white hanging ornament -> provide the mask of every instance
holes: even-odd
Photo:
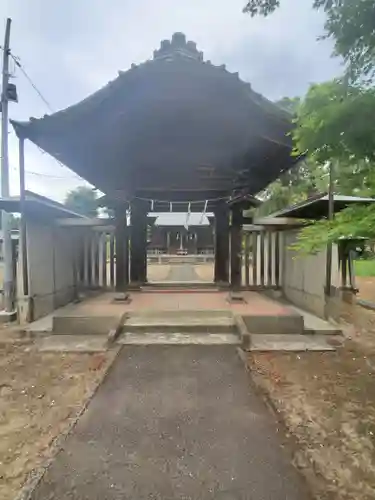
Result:
[[[205,201],[204,209],[201,216],[200,223],[201,224],[203,223],[203,219],[206,213],[208,202],[208,200]]]
[[[186,218],[185,224],[184,226],[187,231],[188,231],[189,226],[189,222],[191,210],[191,203],[189,202],[187,215]]]

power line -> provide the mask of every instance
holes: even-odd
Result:
[[[19,57],[13,55],[9,50],[9,54],[18,68],[21,70],[25,77],[47,107],[52,114],[54,111],[52,107],[48,101],[43,95],[26,71],[21,62]],[[35,175],[40,176],[59,179],[74,180],[84,180],[83,178],[77,175],[68,177],[66,176],[57,176],[45,174],[40,173],[26,170],[27,173]],[[50,155],[62,168],[67,168],[61,161],[54,157],[55,156]],[[47,152],[43,151],[37,144],[39,150],[43,155]],[[4,50],[2,46],[0,46],[0,49]]]
[[[25,169],[25,171],[29,174],[46,177],[64,180],[68,180],[85,181],[85,179],[78,175],[73,172],[73,175],[69,176],[58,176],[50,174],[45,174],[40,172],[36,172]],[[60,167],[66,169],[69,167],[67,167],[59,160],[53,156],[52,155],[48,155],[48,157],[58,163]],[[34,144],[43,155],[47,153],[39,146],[35,144]],[[16,166],[11,168],[16,171],[17,170]],[[0,158],[1,160],[1,155]]]
[[[21,63],[20,59],[18,56],[14,56],[10,50],[9,49],[9,54],[18,68],[21,70],[25,77],[32,86],[39,96],[48,108],[51,113],[53,113],[54,112],[50,104],[36,85],[32,80]],[[0,49],[4,51],[4,49],[0,44]]]
[[[48,156],[50,157],[60,165],[60,167],[67,168],[62,162],[53,156],[51,155]],[[82,179],[80,176],[75,174],[74,176],[68,177],[60,177],[63,178],[70,179],[68,178],[75,179]],[[47,153],[40,147],[41,146],[36,145],[39,150],[43,155]],[[56,176],[51,176],[54,177]]]
[[[32,80],[22,65],[20,61],[20,58],[15,56],[10,52],[10,55],[18,68],[21,70],[25,77],[32,86],[33,88],[37,93],[41,99],[45,104],[51,113],[53,113],[53,110],[51,106],[47,100],[43,95],[36,85]]]

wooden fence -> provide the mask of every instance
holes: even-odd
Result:
[[[242,286],[257,289],[278,289],[281,285],[282,272],[283,244],[283,231],[261,230],[243,231],[242,272]],[[113,231],[103,228],[99,228],[94,231],[88,229],[80,240],[75,264],[78,288],[114,288],[116,284],[116,274],[115,237]]]
[[[263,288],[276,289],[281,286],[283,249],[283,234],[281,231],[261,230],[254,230],[250,231],[243,231],[243,259],[242,286],[263,289]]]

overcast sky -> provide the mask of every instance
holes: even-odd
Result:
[[[82,99],[117,76],[117,71],[127,69],[132,62],[138,63],[150,58],[162,39],[170,38],[174,31],[183,31],[189,39],[196,41],[204,56],[215,64],[226,64],[229,71],[238,71],[243,80],[251,82],[254,89],[273,100],[286,96],[303,95],[310,83],[327,80],[341,72],[339,60],[331,58],[332,44],[328,41],[316,41],[323,32],[324,17],[311,9],[312,0],[282,0],[282,8],[268,19],[258,18],[254,19],[241,13],[246,0],[6,0],[0,0],[0,36],[3,40],[6,17],[12,17],[11,47],[13,54],[20,57],[23,66],[54,110],[62,109]],[[74,173],[63,167],[28,143],[26,153],[26,188],[62,201],[67,191],[80,184]],[[16,70],[14,80],[18,87],[19,103],[10,105],[10,118],[27,119],[31,116],[39,117],[50,111],[20,72]],[[18,166],[17,141],[12,130],[10,137],[11,190],[14,195],[18,190]]]

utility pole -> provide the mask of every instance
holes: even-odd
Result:
[[[11,18],[7,18],[3,49],[2,86],[1,103],[1,122],[2,126],[1,149],[1,197],[5,198],[9,197],[9,170],[8,147],[8,95],[9,73],[10,41]],[[11,228],[9,222],[9,214],[3,210],[2,213],[3,253],[4,271],[4,281],[3,285],[4,295],[4,308],[7,313],[11,313],[13,309],[14,276],[13,267],[11,233]]]
[[[332,160],[329,163],[329,176],[328,199],[328,220],[331,221],[334,219],[334,166]],[[326,295],[330,296],[331,294],[332,282],[331,284],[332,264],[332,243],[328,242],[327,246],[326,261],[326,283],[325,287],[326,291]]]

